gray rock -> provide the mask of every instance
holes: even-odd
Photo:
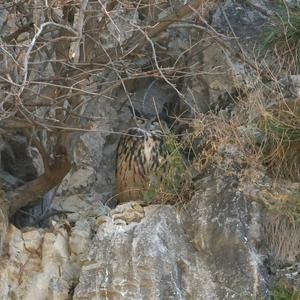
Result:
[[[77,221],[75,227],[72,228],[72,230],[69,241],[70,249],[71,253],[78,256],[83,253],[86,249],[90,241],[91,234],[91,230],[90,225],[86,220],[85,222]]]
[[[258,41],[259,35],[260,37],[262,27],[269,18],[260,12],[255,5],[250,6],[245,3],[237,1],[227,0],[225,4],[218,9],[213,16],[212,26],[219,32],[231,36],[236,36],[238,39],[238,43],[234,39],[230,45],[235,47],[237,51],[241,51],[238,44],[239,42],[246,52],[247,49],[253,49],[253,47]],[[260,5],[264,5],[262,1],[260,1]]]
[[[57,195],[61,196],[62,195],[75,195],[81,193],[86,193],[90,192],[96,181],[96,173],[95,169],[91,166],[83,166],[79,168],[71,170],[65,177],[59,188],[57,192]]]
[[[298,0],[287,0],[285,1],[288,6],[288,7],[293,9],[296,8],[300,8],[300,1]]]
[[[77,194],[66,196],[58,196],[54,198],[52,204],[52,208],[59,211],[69,211],[75,213],[80,213],[91,208],[92,208],[93,205],[97,205],[100,210],[103,206],[102,201],[103,201],[101,195],[98,194],[94,192],[91,193]],[[97,210],[93,211],[96,212]]]
[[[243,299],[265,294],[266,290],[262,263],[255,247],[260,240],[259,211],[256,206],[252,206],[235,187],[225,180],[216,180],[210,177],[202,181],[203,189],[198,192],[190,203],[177,215],[175,208],[168,206],[151,206],[145,208],[145,219],[132,218],[134,206],[130,203],[112,210],[113,220],[106,219],[101,222],[88,254],[82,258],[84,263],[74,295],[74,299],[157,299]],[[141,216],[141,207],[136,205],[137,214]],[[122,219],[114,217],[122,215]]]
[[[154,206],[145,208],[145,217],[140,223],[134,222],[128,225],[110,222],[102,223],[98,229],[97,235],[89,251],[84,260],[79,283],[76,288],[73,299],[184,299],[216,299],[215,286],[210,274],[202,260],[201,255],[192,245],[179,224],[175,208],[168,206]]]
[[[206,177],[199,183],[202,187],[196,194],[183,212],[182,223],[184,231],[188,234],[193,245],[198,251],[203,253],[202,258],[212,275],[213,280],[216,286],[217,299],[245,299],[264,294],[266,289],[262,262],[256,249],[254,246],[260,237],[259,212],[238,190],[235,186],[234,179],[224,179],[217,180],[211,177]]]
[[[279,81],[279,85],[281,89],[284,96],[284,97],[289,98],[295,99],[300,97],[300,75],[287,75]]]
[[[219,110],[233,105],[233,98],[237,90],[241,87],[244,89],[253,88],[257,75],[254,69],[236,56],[246,56],[251,63],[252,55],[252,50],[255,44],[259,42],[259,38],[262,27],[269,18],[261,11],[265,8],[261,2],[259,6],[255,3],[249,7],[246,3],[228,0],[226,3],[218,8],[212,17],[211,27],[219,34],[224,36],[219,36],[214,33],[210,34],[206,32],[202,37],[201,44],[190,52],[191,72],[195,74],[191,79],[186,80],[186,100],[196,113],[199,112],[205,113],[209,110]],[[199,40],[199,34],[192,35],[195,42]],[[217,41],[212,37],[217,36]]]
[[[0,180],[3,188],[7,191],[8,190],[12,190],[10,189],[15,188],[24,184],[24,181],[18,178],[13,176],[9,173],[5,171],[0,169]]]

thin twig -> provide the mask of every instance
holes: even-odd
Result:
[[[72,28],[68,26],[55,23],[51,21],[49,22],[47,22],[43,23],[33,38],[25,54],[24,61],[24,76],[18,95],[19,99],[25,87],[27,81],[28,75],[28,67],[30,54],[36,42],[40,35],[43,31],[45,27],[50,26],[50,25],[65,29],[71,32],[76,36],[77,36],[77,34]]]
[[[34,133],[29,133],[31,132],[27,129],[24,129],[24,131],[28,138],[29,139],[31,140],[33,144],[38,150],[42,158],[43,162],[44,169],[46,173],[50,171],[49,158],[49,156],[46,150],[41,142],[35,137],[34,138]]]
[[[75,63],[77,63],[79,62],[80,54],[80,42],[81,44],[84,22],[85,11],[88,3],[88,0],[82,0],[80,4],[79,16],[78,20],[77,29],[78,40],[70,44],[70,50],[72,53],[71,55]]]
[[[155,47],[153,42],[147,34],[147,33],[143,31],[138,27],[137,27],[145,36],[146,40],[150,43],[152,50],[153,57],[155,64],[156,68],[161,76],[161,78],[165,80],[165,82],[173,88],[181,98],[184,98],[184,95],[176,88],[175,84],[171,83],[166,77],[162,71],[158,64],[156,52]]]

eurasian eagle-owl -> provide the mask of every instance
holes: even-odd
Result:
[[[117,149],[117,168],[116,172],[117,190],[117,196],[120,203],[130,201],[143,200],[143,193],[149,188],[151,180],[158,175],[159,170],[163,170],[166,165],[166,152],[164,148],[165,135],[169,132],[164,113],[159,115],[142,114],[138,111],[134,109],[135,115],[132,119],[135,124],[126,131],[121,137]]]

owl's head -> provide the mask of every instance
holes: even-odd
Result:
[[[142,113],[136,109],[129,106],[130,110],[132,114],[132,122],[130,123],[134,124],[134,128],[138,128],[142,131],[150,133],[165,134],[169,133],[169,129],[166,121],[166,117],[164,112],[160,113],[159,115],[149,114]]]

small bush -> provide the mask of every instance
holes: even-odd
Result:
[[[166,203],[177,204],[185,202],[189,199],[192,192],[190,188],[192,181],[190,173],[183,156],[183,147],[182,143],[178,142],[175,135],[169,135],[166,139],[162,151],[167,154],[167,158],[165,164],[161,166],[161,167],[157,174],[150,179],[149,188],[144,194],[144,201],[146,204],[155,203]]]
[[[287,285],[280,284],[273,289],[272,294],[273,300],[299,300],[300,298],[300,291],[295,289],[295,288],[285,286]]]

